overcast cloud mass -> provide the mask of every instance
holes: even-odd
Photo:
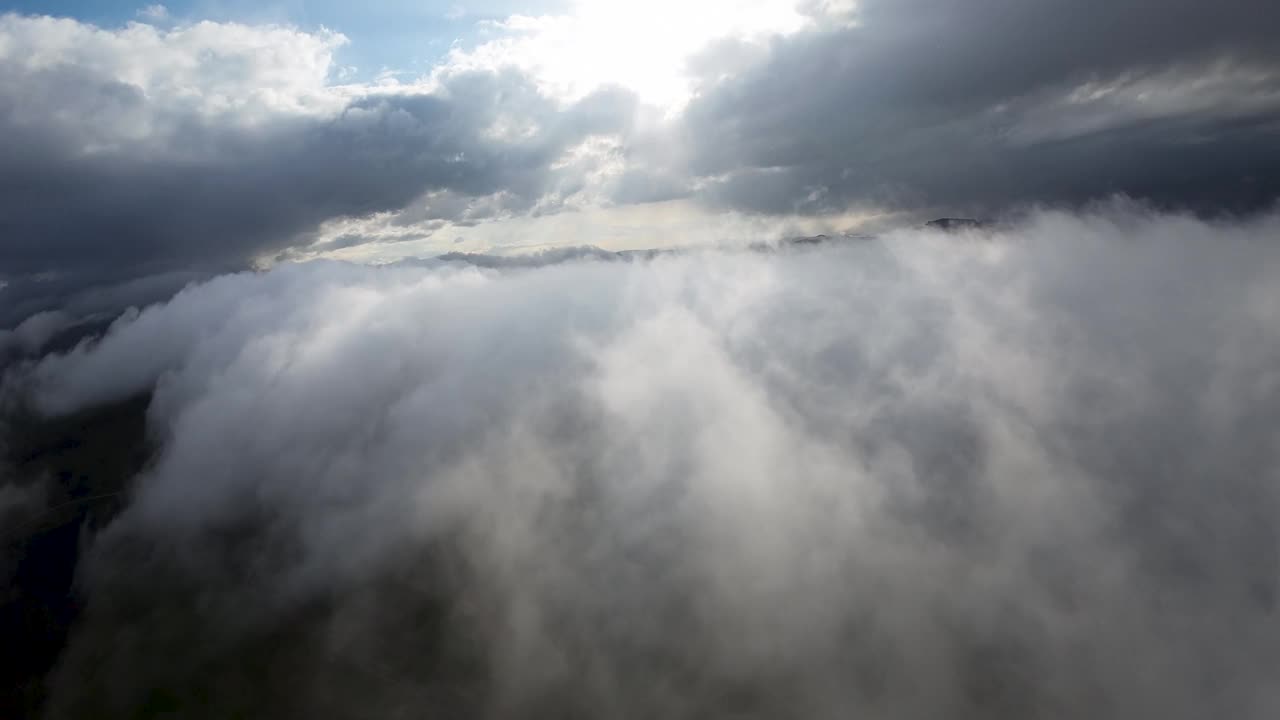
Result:
[[[1031,204],[1069,206],[1120,194],[1209,215],[1265,210],[1277,195],[1280,9],[1250,0],[1216,3],[1131,0],[1086,5],[1064,0],[953,2],[866,0],[855,3],[713,3],[699,11],[580,2],[564,12],[489,21],[484,41],[456,47],[421,78],[343,83],[348,70],[333,57],[349,41],[336,29],[241,24],[145,14],[119,27],[11,13],[0,20],[0,227],[7,328],[85,288],[178,271],[219,272],[322,240],[320,251],[434,237],[441,248],[474,224],[592,207],[682,201],[689,212],[841,217],[851,211],[995,216]],[[326,235],[321,228],[356,220],[353,231]]]
[[[1256,0],[969,0],[736,0],[455,5],[374,2],[385,36],[321,0],[245,10],[182,0],[167,7],[1,6],[0,91],[0,639],[0,717],[417,718],[1275,718],[1280,711],[1280,434],[1280,9]],[[428,36],[402,66],[386,65],[416,22]],[[953,233],[921,226],[937,216],[990,221]]]

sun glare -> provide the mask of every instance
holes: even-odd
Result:
[[[620,3],[607,0],[579,0],[568,14],[551,16],[514,16],[498,24],[504,35],[470,50],[454,52],[454,66],[489,68],[499,65],[514,65],[536,77],[546,90],[566,100],[576,99],[600,87],[612,85],[628,88],[646,102],[675,112],[688,101],[692,89],[687,67],[690,57],[718,39],[756,41],[801,30],[809,21],[792,0],[707,0],[699,3],[682,0],[656,0],[646,3]]]

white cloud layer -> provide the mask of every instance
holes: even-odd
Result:
[[[219,709],[247,706],[276,716],[452,713],[506,716],[769,717],[1272,717],[1279,704],[1270,672],[1279,660],[1280,539],[1276,535],[1280,353],[1280,217],[1231,226],[1114,208],[1079,217],[1049,213],[988,237],[897,233],[880,241],[769,253],[697,253],[626,262],[579,261],[514,271],[311,263],[218,278],[118,321],[103,340],[45,360],[9,380],[46,412],[62,413],[154,390],[148,421],[160,452],[136,483],[132,504],[98,543],[84,580],[95,600],[55,683],[54,711],[126,715],[156,686],[195,698],[209,686]],[[269,651],[269,677],[235,674]],[[165,653],[173,642],[200,652]]]
[[[27,123],[64,125],[79,132],[96,129],[86,151],[124,141],[156,143],[181,128],[173,126],[193,113],[233,125],[251,125],[285,116],[339,110],[345,99],[330,88],[333,52],[347,40],[341,34],[325,30],[306,32],[290,27],[201,22],[166,29],[145,23],[131,23],[120,29],[105,29],[71,19],[8,14],[0,16],[0,64],[7,68],[0,90],[6,96],[23,98],[26,102],[9,110]],[[84,76],[81,82],[110,81],[115,93],[102,89],[79,96],[65,88],[68,73]],[[42,94],[22,85],[62,78]]]

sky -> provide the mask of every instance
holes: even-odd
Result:
[[[353,41],[337,53],[335,60],[340,66],[355,68],[358,77],[371,78],[384,71],[414,74],[425,72],[455,44],[474,41],[478,34],[477,24],[482,20],[499,21],[517,12],[539,14],[556,11],[561,7],[558,3],[508,2],[501,1],[460,3],[405,0],[383,0],[361,4],[334,0],[279,2],[251,2],[247,0],[201,0],[150,4],[137,2],[56,0],[8,3],[5,10],[26,14],[43,14],[73,18],[103,26],[119,26],[135,21],[159,22],[174,24],[204,20],[231,22],[288,24],[313,31],[323,27],[338,28]]]
[[[1280,3],[1250,0],[689,0],[448,3],[199,2],[0,4],[0,639],[0,717],[487,718],[1278,718],[1280,710],[1280,154]],[[990,221],[929,226],[942,216]]]
[[[314,2],[252,3],[207,1],[167,5],[55,2],[0,6],[0,146],[5,242],[0,251],[0,278],[12,308],[4,326],[89,288],[315,257],[383,262],[450,251],[510,252],[550,246],[657,247],[761,241],[792,235],[873,231],[939,216],[1000,217],[1035,207],[1076,207],[1118,196],[1207,216],[1258,212],[1275,202],[1280,174],[1278,57],[1273,38],[1280,11],[1248,0],[1096,3],[988,0],[967,6],[944,0],[746,0],[525,3]]]

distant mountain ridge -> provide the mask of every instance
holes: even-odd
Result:
[[[978,230],[990,227],[990,223],[985,221],[969,218],[939,218],[926,223],[924,228],[953,232],[967,230]]]

